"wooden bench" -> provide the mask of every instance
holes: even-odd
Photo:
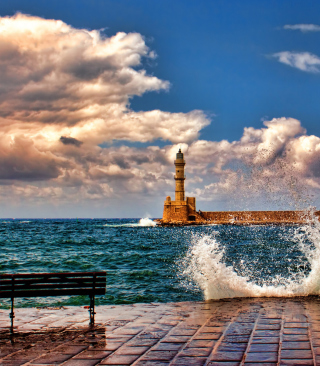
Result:
[[[106,291],[106,272],[85,272],[65,273],[40,273],[24,274],[20,273],[14,274],[0,274],[0,298],[11,298],[11,311],[10,315],[11,321],[11,332],[13,332],[14,308],[14,298],[21,297],[37,297],[54,296],[77,295],[89,295],[90,299],[89,313],[90,321],[90,325],[94,325],[95,305],[95,295],[103,295]]]

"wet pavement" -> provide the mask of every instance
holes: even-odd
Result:
[[[0,365],[28,365],[32,366],[49,365],[83,366],[106,365],[162,366],[167,365],[223,365],[227,366],[246,365],[320,365],[320,297],[309,297],[305,298],[255,298],[234,299],[209,302],[193,302],[158,304],[143,304],[96,307],[96,325],[90,329],[88,311],[82,307],[34,309],[15,309],[15,336],[9,336],[9,310],[0,310]]]

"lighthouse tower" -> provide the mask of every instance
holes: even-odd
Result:
[[[175,180],[175,201],[184,201],[185,199],[185,190],[184,186],[185,176],[184,172],[185,162],[183,154],[180,148],[178,152],[176,155],[176,160],[174,161],[176,173],[174,178]]]
[[[171,202],[171,197],[167,195],[164,205],[164,209],[163,214],[162,223],[169,224],[184,224],[192,221],[203,220],[196,211],[196,202],[195,197],[185,197],[185,164],[184,155],[180,148],[174,161],[175,169],[175,200]]]

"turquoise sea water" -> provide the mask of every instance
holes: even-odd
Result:
[[[107,288],[106,295],[97,298],[97,304],[120,304],[142,302],[162,302],[200,300],[209,296],[217,298],[238,296],[237,290],[242,291],[243,283],[260,287],[267,286],[278,287],[293,279],[297,283],[308,277],[313,265],[309,255],[315,251],[315,244],[305,235],[305,231],[299,227],[257,226],[248,227],[226,226],[181,227],[172,228],[142,226],[138,219],[40,219],[28,220],[0,220],[0,273],[21,273],[71,271],[107,271]],[[74,297],[17,299],[17,306],[56,305],[88,305],[88,298],[84,296],[72,296]],[[0,299],[0,307],[8,307],[9,301]],[[212,294],[208,295],[208,287]],[[302,248],[301,241],[306,246]]]

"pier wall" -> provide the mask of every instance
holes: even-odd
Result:
[[[202,212],[204,219],[213,223],[228,224],[288,224],[303,223],[311,219],[310,214],[303,211],[220,211],[222,212],[216,211],[218,212]],[[320,216],[320,211],[318,211],[314,214],[318,217]]]
[[[187,201],[173,201],[169,202],[165,202],[163,218],[161,221],[164,224],[176,224],[180,225],[201,224],[233,224],[237,225],[282,224],[298,224],[308,222],[311,218],[311,214],[304,211],[196,211],[194,207],[187,203]],[[320,219],[320,211],[316,211],[315,214]]]

